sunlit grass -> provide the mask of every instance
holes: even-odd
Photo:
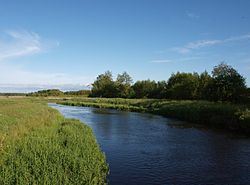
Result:
[[[69,119],[65,119],[59,112],[36,100],[28,99],[24,100],[10,99],[0,99],[0,145],[1,149],[0,154],[0,184],[105,184],[108,169],[104,154],[101,151],[90,128],[76,120]]]

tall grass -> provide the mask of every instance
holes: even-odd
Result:
[[[108,172],[108,168],[105,157],[96,141],[91,129],[77,120],[66,119],[57,111],[48,107],[45,103],[31,102],[34,100],[0,100],[0,134],[1,140],[0,165],[0,184],[106,184],[106,176]]]

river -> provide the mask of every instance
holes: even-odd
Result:
[[[90,126],[93,130],[102,150],[106,155],[110,169],[109,184],[114,185],[127,185],[168,184],[172,185],[197,184],[250,184],[250,139],[235,137],[230,137],[226,134],[206,129],[198,129],[191,126],[191,124],[155,115],[143,113],[138,113],[88,107],[78,107],[58,105],[50,103],[50,106],[59,110],[65,117],[78,119]]]

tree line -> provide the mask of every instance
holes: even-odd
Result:
[[[86,90],[72,91],[68,91],[64,92],[59,90],[60,89],[49,89],[47,90],[41,90],[36,92],[32,92],[25,95],[28,96],[42,97],[55,96],[89,96],[90,92],[90,90]]]
[[[0,93],[0,96],[24,96],[27,94],[25,93]]]
[[[173,73],[168,80],[159,81],[149,80],[136,81],[134,84],[130,75],[126,72],[117,75],[117,77],[114,81],[111,71],[107,71],[103,74],[99,75],[92,85],[90,96],[93,97],[122,98],[145,98],[168,99],[177,99],[198,100],[221,101],[239,102],[249,100],[250,94],[250,89],[246,85],[246,79],[241,75],[231,66],[224,63],[221,63],[214,67],[211,73],[211,75],[206,71],[202,73],[187,73],[181,72]]]

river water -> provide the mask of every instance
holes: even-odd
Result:
[[[65,117],[78,119],[90,126],[93,130],[102,150],[106,155],[110,169],[109,184],[114,185],[131,185],[164,184],[168,185],[201,184],[250,184],[250,139],[243,138],[229,137],[228,135],[210,130],[193,128],[190,124],[167,118],[155,115],[140,113],[128,112],[106,109],[93,108],[89,107],[78,107],[49,104],[50,106],[59,110]]]

